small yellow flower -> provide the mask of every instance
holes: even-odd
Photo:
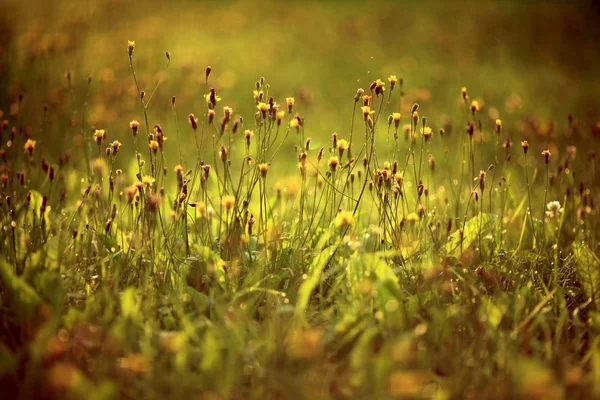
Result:
[[[332,172],[335,172],[339,164],[339,158],[334,156],[330,158],[328,164],[329,167]]]
[[[29,153],[29,155],[32,155],[36,145],[36,141],[34,140],[28,139],[24,146],[24,149],[26,153]]]
[[[151,140],[149,143],[149,147],[155,154],[159,148],[160,147],[158,142],[154,140]]]
[[[421,129],[421,132],[425,140],[426,141],[427,141],[432,137],[433,133],[432,128],[427,126],[427,127]]]
[[[254,100],[257,105],[262,98],[263,96],[263,91],[254,90],[253,93]]]
[[[466,101],[468,98],[467,89],[466,87],[462,87],[461,89],[461,93],[464,100]]]
[[[257,105],[257,109],[262,113],[263,118],[267,117],[266,116],[267,111],[269,111],[270,107],[271,106],[267,103],[261,102]]]
[[[258,168],[262,177],[265,178],[266,178],[267,173],[269,166],[270,165],[266,163],[262,163],[258,165]]]
[[[375,91],[376,95],[383,95],[383,94],[385,90],[385,86],[384,82],[379,79],[378,78],[375,82]]]
[[[210,92],[209,94],[205,94],[204,97],[206,101],[208,104],[212,104],[211,96]],[[221,101],[221,97],[217,95],[214,95],[215,103]]]
[[[148,187],[155,183],[155,178],[147,175],[142,178],[142,182]]]
[[[136,120],[132,120],[130,123],[130,128],[132,131],[133,136],[136,136],[139,128],[139,122]]]
[[[132,56],[135,46],[135,42],[136,41],[128,40],[128,53],[130,57]]]
[[[362,106],[361,108],[363,115],[366,121],[366,119],[370,116],[368,115],[374,114],[374,111],[368,106]]]
[[[390,84],[390,89],[393,90],[395,86],[398,81],[398,78],[394,75],[390,75],[390,78],[389,76],[388,80]]]
[[[502,128],[502,121],[500,119],[496,119],[495,124],[496,129],[496,133],[500,133]]]
[[[545,163],[548,164],[549,162],[549,158],[551,155],[549,149],[545,149],[547,150],[543,150],[541,154],[543,155],[545,159]]]
[[[94,138],[97,144],[100,145],[103,141],[105,138],[105,130],[103,129],[96,129],[94,134]]]
[[[343,231],[347,228],[352,226],[354,222],[352,212],[348,211],[339,211],[336,216],[334,223],[335,223],[336,228]]]
[[[285,116],[285,111],[282,110],[277,112],[276,116],[278,123],[279,125]]]
[[[250,141],[253,135],[254,134],[252,130],[245,130],[245,134],[244,134],[246,142],[246,143],[249,147],[250,144]]]
[[[480,111],[480,105],[479,101],[475,100],[474,99],[471,103],[471,111],[474,113]]]
[[[228,212],[229,211],[233,208],[233,207],[235,203],[235,196],[231,195],[227,195],[222,198],[222,204]]]
[[[528,141],[526,140],[521,142],[521,146],[523,149],[525,154],[527,154],[527,153],[529,146]]]
[[[296,128],[298,131],[300,127],[300,120],[296,117],[295,117],[291,119],[290,123],[290,127],[292,128]]]
[[[182,165],[179,164],[175,166],[174,171],[177,175],[179,175],[183,173],[183,169]]]
[[[293,110],[294,105],[295,103],[295,99],[292,97],[288,97],[287,96],[286,101],[288,107],[288,111],[290,114]]]
[[[115,140],[111,145],[113,155],[116,155],[122,145],[118,140]]]

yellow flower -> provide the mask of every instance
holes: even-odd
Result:
[[[495,125],[496,127],[496,132],[499,133],[501,132],[502,126],[502,121],[500,119],[496,119]]]
[[[267,103],[261,102],[257,105],[257,109],[262,113],[263,117],[263,119],[266,115],[267,111],[269,111],[270,107],[271,106]]]
[[[261,99],[262,99],[263,95],[263,91],[254,90],[253,92],[253,96],[256,104],[258,104]]]
[[[211,94],[205,94],[204,97],[207,103],[210,104],[212,103],[211,98]],[[219,102],[221,99],[221,97],[217,95],[215,95],[215,103]]]
[[[36,145],[36,141],[34,140],[28,139],[24,146],[24,149],[26,153],[29,153],[29,155],[32,155]]]
[[[390,75],[389,79],[388,77],[388,82],[389,80],[391,90],[393,90],[395,86],[398,81],[398,78],[394,75]]]
[[[152,151],[156,153],[159,147],[159,143],[157,141],[153,140],[152,139],[149,143],[149,146]]]
[[[383,94],[385,90],[385,86],[384,82],[379,79],[378,78],[375,82],[375,92],[377,95],[381,95]]]
[[[334,172],[335,172],[339,164],[339,158],[334,156],[329,159],[328,165],[333,173]]]
[[[423,136],[426,141],[430,139],[431,138],[433,133],[432,128],[427,126],[427,127],[421,129],[421,132]]]
[[[475,100],[473,100],[471,104],[471,110],[473,113],[476,112],[480,111],[480,105],[479,101]]]
[[[525,154],[527,154],[528,149],[529,145],[527,140],[521,142],[521,145],[523,149]]]
[[[229,211],[233,208],[233,207],[235,203],[235,196],[231,195],[225,195],[222,200],[222,204],[228,212]]]
[[[269,166],[270,165],[266,163],[262,163],[258,165],[258,168],[260,172],[262,177],[265,178],[266,178],[267,173]]]
[[[94,138],[97,144],[100,145],[104,139],[105,137],[105,130],[103,129],[96,129],[94,134]]]
[[[136,120],[132,120],[130,123],[130,127],[132,131],[133,136],[136,136],[139,128],[139,122]]]
[[[118,140],[115,140],[112,144],[111,142],[111,146],[113,154],[114,155],[116,155],[122,145]]]
[[[339,211],[337,214],[334,222],[337,229],[341,230],[345,230],[347,228],[352,226],[354,222],[353,220],[353,216],[352,212],[348,211]]]
[[[147,175],[143,177],[142,182],[147,186],[149,186],[155,183],[155,178]]]
[[[278,123],[279,125],[283,119],[285,115],[285,111],[282,110],[277,112],[276,116]]]
[[[130,57],[132,56],[135,46],[135,42],[136,41],[128,40],[128,53]]]
[[[366,120],[369,115],[374,114],[374,111],[371,110],[369,106],[362,106],[361,109],[363,113],[363,115],[365,119]]]
[[[291,128],[296,128],[298,131],[300,127],[300,119],[299,121],[298,117],[295,117],[291,119],[290,124],[289,124]]]
[[[295,103],[295,99],[292,97],[288,97],[287,96],[286,101],[288,107],[288,111],[290,114],[293,110],[294,105]]]
[[[179,175],[183,173],[183,169],[182,165],[179,164],[175,166],[174,171],[177,175]]]

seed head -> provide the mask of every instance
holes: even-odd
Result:
[[[250,142],[253,135],[253,131],[251,130],[245,130],[244,137],[245,135],[246,145],[249,146],[250,144]]]
[[[193,115],[195,114],[190,113],[188,119],[189,117],[189,122],[191,126],[194,131],[194,133],[197,129],[197,125],[198,119]]]
[[[364,90],[361,88],[359,88],[356,93],[354,99],[354,103],[356,103],[360,100],[364,93]]]

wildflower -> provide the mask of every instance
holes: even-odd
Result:
[[[251,130],[245,130],[245,134],[244,134],[246,142],[246,145],[249,146],[250,144],[251,137],[253,136],[253,131]]]
[[[421,129],[421,132],[426,142],[427,141],[432,137],[433,132],[431,127],[425,127]]]
[[[116,155],[120,148],[122,144],[117,140],[115,140],[112,144],[111,142],[112,154],[115,155]]]
[[[288,97],[287,96],[286,101],[288,108],[288,113],[292,113],[295,102],[295,99],[292,97]]]
[[[263,118],[266,118],[266,114],[268,110],[269,112],[270,106],[270,105],[266,103],[262,102],[261,102],[257,105],[257,109],[261,112]]]
[[[231,107],[227,107],[227,106],[223,108],[224,116],[224,121],[230,121],[233,111]]]
[[[235,196],[231,195],[227,195],[222,198],[222,204],[228,212],[232,209],[235,203]]]
[[[465,101],[469,100],[468,99],[467,89],[466,87],[462,87],[461,89],[461,93],[464,100]]]
[[[563,212],[564,210],[559,201],[552,201],[548,203],[547,203],[546,207],[547,207],[546,215],[551,218],[559,218]]]
[[[359,88],[356,93],[354,99],[354,103],[357,103],[360,99],[362,95],[363,97],[364,90],[361,88]]]
[[[289,124],[291,128],[296,128],[297,131],[299,131],[301,125],[301,121],[299,116],[295,116],[295,117],[291,119]]]
[[[183,169],[182,165],[179,164],[174,167],[174,171],[178,176],[182,174],[183,174]]]
[[[496,129],[496,133],[499,134],[500,134],[502,127],[502,121],[500,119],[496,119],[495,125]]]
[[[477,100],[473,100],[471,103],[471,109],[472,113],[474,113],[480,111],[480,104]]]
[[[34,140],[28,139],[24,146],[24,149],[27,154],[28,152],[30,156],[32,155],[36,145],[36,141]]]
[[[523,148],[524,154],[528,154],[527,153],[529,146],[528,141],[526,140],[521,142],[521,147]]]
[[[96,129],[94,134],[94,138],[97,144],[100,145],[103,141],[105,138],[105,130],[103,129]]]
[[[364,106],[368,106],[370,104],[371,100],[371,96],[367,95],[363,95],[362,97],[363,103]]]
[[[335,172],[339,164],[339,159],[336,157],[331,157],[329,160],[328,165],[331,171],[334,172]]]
[[[545,162],[547,165],[549,162],[549,158],[551,154],[549,150],[550,149],[545,149],[547,150],[543,150],[541,154],[544,156]]]
[[[131,57],[133,53],[135,46],[135,41],[129,40],[128,41],[128,51],[129,57]]]
[[[258,167],[259,171],[262,177],[262,178],[266,178],[267,173],[269,166],[270,165],[266,163],[262,163],[258,165]]]
[[[159,143],[157,141],[153,140],[152,139],[149,143],[149,147],[156,155],[156,153],[159,148]]]
[[[349,147],[349,142],[343,139],[337,142],[337,146],[339,154],[340,159],[341,158],[345,150],[347,150]]]
[[[282,111],[278,111],[276,115],[277,123],[279,125],[280,125],[285,115],[285,111],[281,110]]]
[[[389,76],[388,80],[390,84],[390,90],[393,90],[397,82],[398,82],[398,78],[394,75],[390,75],[390,78]]]
[[[222,145],[219,151],[219,156],[223,163],[225,164],[227,160],[227,155],[228,153],[226,147],[223,145]]]
[[[363,113],[364,119],[367,120],[370,115],[374,114],[374,113],[368,105],[364,105],[366,106],[362,106],[361,109]]]
[[[375,86],[374,85],[376,95],[383,95],[385,90],[385,86],[384,82],[379,79],[378,79],[374,82]]]
[[[343,231],[352,226],[354,222],[353,220],[353,216],[352,212],[348,211],[339,211],[337,214],[334,222],[337,229]]]
[[[155,183],[155,178],[147,175],[142,178],[142,182],[148,187]]]
[[[486,171],[482,170],[480,170],[479,181],[480,190],[483,191],[485,187],[485,183]]]
[[[474,133],[474,126],[473,122],[469,122],[467,126],[466,131],[468,134],[468,135],[472,137]]]
[[[195,116],[194,114],[190,113],[188,119],[189,117],[189,122],[193,130],[196,131],[197,129],[197,124],[198,120]]]
[[[211,88],[209,93],[204,95],[204,97],[206,101],[210,107],[214,107],[221,99],[217,94],[216,96],[216,92],[214,88]]]
[[[134,137],[136,136],[139,128],[139,122],[136,120],[132,120],[130,123],[130,128]]]
[[[215,115],[215,111],[213,109],[209,109],[208,112],[208,123],[211,124],[213,123]]]
[[[395,128],[396,130],[398,129],[401,117],[401,114],[399,113],[392,113],[392,119],[394,123]]]

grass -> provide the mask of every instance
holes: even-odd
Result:
[[[0,117],[1,158],[0,301],[0,382],[13,398],[148,398],[193,396],[207,398],[588,398],[600,397],[597,296],[600,280],[596,161],[600,128],[597,115],[575,107],[587,101],[587,91],[574,91],[559,100],[539,97],[536,107],[510,112],[518,101],[508,90],[506,108],[490,93],[491,104],[470,93],[482,90],[464,81],[447,83],[438,102],[412,90],[420,86],[392,71],[364,81],[340,83],[339,97],[310,101],[306,90],[283,90],[262,76],[242,87],[228,86],[220,67],[191,64],[196,73],[193,82],[168,77],[180,73],[178,51],[161,54],[162,61],[149,63],[140,42],[121,40],[111,72],[102,71],[100,89],[92,78],[83,82],[67,72],[54,95],[58,102],[46,107],[33,106],[47,96],[46,87],[33,88],[65,53],[37,55],[48,64],[25,81],[16,73]],[[573,109],[549,119],[523,118],[553,112],[566,101]],[[536,84],[522,83],[533,100]],[[322,8],[319,15],[333,17],[335,8]],[[491,75],[470,71],[483,84]],[[488,4],[468,21],[478,21]],[[594,81],[583,68],[581,80]],[[562,68],[547,67],[553,77]],[[178,96],[165,96],[165,87]]]

